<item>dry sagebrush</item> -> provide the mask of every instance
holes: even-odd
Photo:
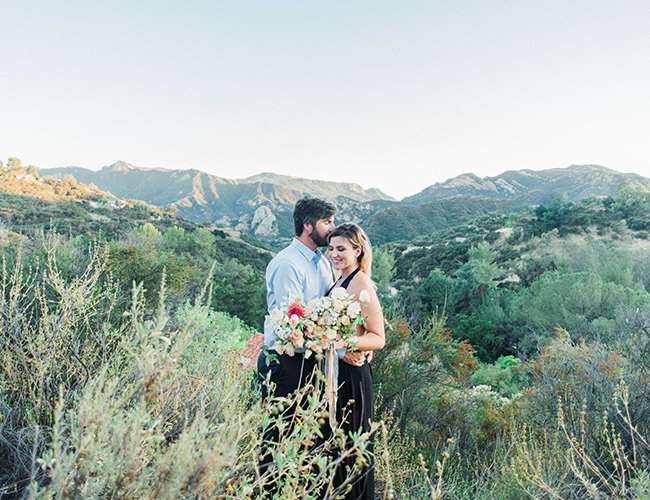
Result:
[[[351,476],[371,459],[365,451],[369,434],[354,436],[351,442],[339,431],[322,440],[324,405],[319,395],[322,379],[317,378],[292,400],[274,399],[262,402],[251,382],[251,374],[241,370],[238,357],[229,352],[248,331],[234,319],[208,308],[209,280],[200,295],[171,312],[166,308],[164,278],[157,305],[148,306],[142,287],[135,285],[128,301],[118,295],[118,288],[105,269],[104,253],[93,253],[86,269],[70,278],[58,270],[54,251],[41,267],[24,268],[19,260],[2,268],[2,325],[0,393],[3,401],[0,431],[0,458],[8,471],[2,475],[2,494],[40,498],[263,498],[271,489],[284,497],[336,496],[348,486],[333,487],[334,468],[346,457],[353,457]],[[273,464],[261,473],[259,463],[263,431],[276,428],[281,442],[270,450]],[[287,425],[287,409],[297,405],[293,425]]]

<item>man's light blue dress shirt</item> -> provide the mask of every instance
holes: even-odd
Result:
[[[269,263],[266,270],[267,304],[269,315],[273,309],[283,307],[296,298],[300,298],[303,304],[307,304],[311,300],[325,295],[333,283],[333,275],[330,263],[317,249],[316,253],[310,249],[298,239],[294,239],[290,245],[278,253]],[[267,318],[264,327],[264,342],[267,347],[273,348],[276,336]]]

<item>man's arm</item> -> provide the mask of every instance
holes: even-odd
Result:
[[[294,263],[288,260],[284,260],[278,263],[278,264],[269,278],[269,284],[273,292],[273,305],[270,301],[268,305],[270,313],[272,308],[277,308],[281,307],[289,300],[293,301],[297,298],[304,299],[304,287],[303,283],[304,279]]]

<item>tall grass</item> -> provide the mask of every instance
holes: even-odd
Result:
[[[59,269],[53,249],[42,266],[23,267],[20,252],[10,266],[3,260],[0,305],[2,316],[0,391],[2,419],[0,427],[1,493],[7,496],[41,498],[227,498],[262,497],[273,491],[284,497],[308,497],[322,491],[331,496],[344,491],[347,485],[333,486],[334,470],[344,457],[353,456],[353,469],[359,469],[370,459],[365,449],[369,434],[356,435],[351,445],[340,432],[320,439],[326,408],[319,396],[323,379],[318,377],[292,399],[272,399],[262,402],[250,374],[242,369],[236,351],[252,333],[242,322],[208,308],[210,279],[200,294],[171,311],[166,307],[164,275],[156,304],[148,304],[141,285],[134,284],[129,301],[118,297],[119,286],[106,271],[104,252],[91,250],[86,268],[69,278]],[[259,467],[262,434],[275,428],[280,443],[270,451],[273,461],[262,472]],[[288,423],[287,410],[297,406],[292,425]]]

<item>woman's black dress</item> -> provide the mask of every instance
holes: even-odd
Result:
[[[371,367],[367,360],[361,367],[353,366],[339,359],[338,370],[338,381],[337,420],[341,425],[346,435],[361,430],[365,432],[370,432],[370,423],[374,418],[373,384]],[[349,500],[368,499],[374,499],[375,479],[375,463],[371,460],[367,467],[353,477],[352,490],[344,497]],[[354,460],[353,456],[350,460],[343,462],[336,472],[335,484],[340,485],[349,478],[344,467],[351,467]],[[341,288],[346,288],[360,269],[356,269],[341,284]],[[368,443],[368,451],[373,452],[373,445],[372,440]],[[328,296],[334,287],[327,292]]]

